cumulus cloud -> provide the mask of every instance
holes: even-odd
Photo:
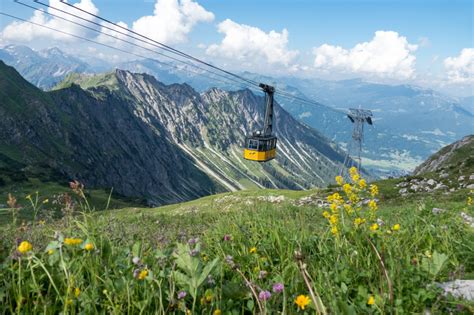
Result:
[[[154,14],[149,16],[144,16],[140,18],[133,23],[132,29],[139,33],[147,36],[155,40],[169,44],[179,43],[187,40],[187,36],[195,25],[200,22],[210,22],[214,20],[214,14],[208,11],[196,2],[189,0],[157,0],[154,10]]]
[[[416,58],[413,53],[419,46],[410,44],[406,38],[393,31],[377,31],[371,41],[367,42],[359,43],[350,49],[345,49],[339,46],[333,46],[328,44],[312,49],[315,56],[314,63],[314,67],[321,70],[333,71],[333,70],[345,73],[354,73],[360,75],[374,75],[382,78],[399,79],[408,79],[414,77],[415,69],[415,62]]]
[[[66,35],[22,21],[15,21],[5,27],[1,34],[5,41],[14,42],[29,42],[35,40],[47,39],[72,41],[77,40],[73,37]],[[90,37],[93,32],[55,17],[50,18],[44,11],[35,11],[29,21],[54,29],[59,30],[79,36],[86,37]],[[70,12],[87,19],[92,19],[92,17],[84,13],[74,9],[66,5],[59,0],[50,0],[49,3],[52,6],[68,12]],[[82,0],[74,5],[74,6],[98,15],[99,11],[91,0]],[[73,20],[73,18],[64,13],[48,8],[48,12]],[[79,18],[74,20],[80,22]]]
[[[474,82],[474,48],[463,48],[458,57],[449,57],[444,60],[444,65],[447,73],[448,79],[451,83],[470,83]]]
[[[288,67],[298,54],[298,51],[293,51],[288,49],[288,31],[284,28],[281,33],[272,30],[268,34],[256,27],[236,23],[229,19],[227,19],[218,25],[218,32],[224,34],[224,38],[220,44],[214,44],[209,46],[205,52],[209,55],[223,57],[243,62],[249,65],[257,63],[263,59],[269,64],[280,64]]]

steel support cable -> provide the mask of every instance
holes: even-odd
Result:
[[[148,58],[142,55],[106,44],[90,39],[63,31],[52,28],[45,25],[24,19],[10,14],[6,13],[0,11],[0,15],[6,16],[11,18],[37,26],[56,32],[79,39],[83,40],[115,50],[138,57],[147,59]],[[212,80],[219,81],[226,84],[230,83],[222,80],[205,75],[201,73],[181,69],[172,64],[167,63],[156,60],[159,63],[176,69],[180,71],[186,71],[195,73],[198,75],[206,77]],[[256,91],[260,91],[259,89],[253,88]]]
[[[80,11],[119,28],[136,35],[146,39],[162,47],[167,49],[169,51],[179,55],[186,58],[190,59],[227,74],[251,84],[259,88],[259,83],[255,81],[248,79],[236,74],[213,65],[207,62],[185,53],[170,46],[155,40],[151,38],[127,28],[124,27],[107,19],[83,9],[82,9],[64,1],[65,0],[59,0],[64,4],[76,10]],[[33,0],[36,2],[46,6],[51,7],[47,4],[42,3],[38,0]]]
[[[116,27],[141,37],[156,44],[161,48],[179,55],[183,57],[188,58],[212,68],[223,72],[234,77],[244,81],[255,86],[259,87],[259,83],[255,81],[236,74],[213,65],[209,63],[185,53],[170,46],[162,43],[158,41],[152,39],[144,35],[129,29],[100,16],[92,13],[86,10],[82,9],[64,1],[65,0],[59,0],[64,4],[72,8],[98,19],[115,26]],[[279,90],[275,93],[282,95],[286,94],[287,97],[290,97],[312,105],[323,107],[335,112],[339,113],[346,114],[345,112],[320,104],[316,102],[293,95],[283,90]],[[69,12],[59,9],[42,2],[39,0],[35,0],[33,1],[47,7],[62,11],[63,13],[70,14]],[[103,24],[99,24],[75,15],[78,18],[82,19],[101,26],[105,26]],[[107,29],[117,32],[116,29],[107,27]],[[119,33],[126,36],[131,36],[120,32]],[[136,39],[136,37],[132,37],[132,38]]]
[[[249,84],[238,81],[234,78],[231,78],[216,72],[200,67],[197,65],[177,58],[157,51],[137,44],[118,37],[112,35],[99,30],[80,23],[75,21],[70,20],[61,16],[48,12],[36,7],[29,5],[18,0],[14,1],[19,4],[37,11],[39,11],[68,22],[93,31],[98,33],[115,39],[134,46],[151,52],[190,66],[213,74],[223,78],[240,84],[244,84],[245,86],[250,88]],[[74,17],[91,23],[98,26],[102,27],[102,25],[98,23],[88,20],[76,15],[63,10],[48,6],[52,9],[69,15]],[[157,46],[138,38],[132,37],[127,34],[121,32],[117,32],[117,33],[127,36],[147,44],[157,47]],[[112,31],[116,32],[115,30],[104,26],[104,28],[108,29]],[[150,59],[147,57],[143,57],[141,58]]]

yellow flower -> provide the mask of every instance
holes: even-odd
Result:
[[[27,241],[22,241],[18,247],[19,248],[17,248],[20,253],[24,254],[32,250],[32,244]]]
[[[342,185],[344,181],[343,177],[341,176],[336,176],[336,177],[335,179],[338,185]]]
[[[347,183],[343,185],[343,189],[346,194],[348,194],[352,192],[352,186],[349,184]]]
[[[306,309],[305,308],[311,301],[309,297],[304,295],[299,295],[295,300],[295,304],[302,310]]]
[[[251,247],[253,248],[250,248],[249,252],[252,254],[257,252],[257,248],[255,247]]]
[[[73,246],[76,245],[80,245],[83,241],[82,239],[76,238],[65,238],[64,240],[64,244]]]
[[[378,229],[379,225],[377,223],[373,223],[370,227],[371,232],[372,231],[376,231]]]
[[[470,206],[473,204],[473,200],[472,197],[468,196],[467,201],[467,205]]]
[[[356,174],[358,174],[358,172],[357,168],[353,166],[353,168],[352,166],[349,170],[349,174],[352,176]]]
[[[353,210],[352,206],[348,204],[344,204],[344,208],[347,213],[350,214],[354,211]]]
[[[213,313],[213,315],[221,315],[222,313],[223,312],[219,309],[216,309]]]
[[[79,296],[81,292],[80,288],[76,287],[74,293],[74,294],[76,298],[79,297]]]
[[[427,250],[428,251],[424,251],[426,252],[424,253],[426,257],[431,258],[432,257],[431,252]]]
[[[333,215],[330,216],[329,220],[331,224],[336,224],[338,221],[338,216],[333,214]]]
[[[324,218],[329,218],[330,216],[329,212],[328,211],[324,211],[322,215],[323,215]]]
[[[372,197],[376,197],[374,196],[378,195],[379,191],[377,186],[373,184],[371,185],[370,186],[370,193]]]
[[[331,211],[333,212],[337,212],[337,204],[336,203],[332,203],[330,206]]]
[[[359,217],[354,220],[354,225],[358,226],[364,223],[365,223],[365,219],[363,219]]]
[[[359,186],[361,189],[365,189],[367,187],[367,183],[366,183],[365,179],[361,179],[359,182]]]
[[[360,177],[360,175],[358,174],[354,174],[353,176],[352,174],[352,179],[354,183],[357,183],[359,181]]]
[[[370,200],[368,204],[369,208],[373,211],[376,211],[378,209],[377,204],[375,200]]]
[[[146,269],[144,269],[139,273],[138,278],[140,280],[144,280],[148,275],[148,270]]]
[[[368,305],[372,305],[375,304],[375,299],[373,295],[371,295],[368,300],[367,303]]]
[[[42,200],[44,201],[41,203],[46,204],[49,202],[49,199],[44,199],[46,200]]]
[[[94,249],[94,245],[91,243],[87,243],[86,245],[85,243],[84,249],[88,251],[90,251]]]
[[[393,225],[392,229],[393,231],[397,231],[400,230],[400,224],[396,224],[394,225]]]
[[[55,252],[54,251],[53,249],[49,249],[48,252],[49,255],[51,255]]]
[[[41,225],[45,225],[46,221],[45,220],[41,220],[37,222]]]
[[[331,232],[333,235],[337,235],[338,234],[338,230],[337,226],[334,226],[331,228]]]

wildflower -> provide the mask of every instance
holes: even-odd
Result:
[[[371,295],[368,300],[367,303],[368,305],[372,305],[375,304],[375,299],[373,295]]]
[[[138,280],[144,280],[148,275],[148,271],[147,269],[143,269],[138,275]]]
[[[197,243],[198,241],[198,239],[196,238],[192,238],[188,240],[188,244],[191,245],[193,245]]]
[[[17,201],[15,197],[13,197],[10,193],[8,194],[7,205],[11,208],[16,208],[16,203]]]
[[[271,297],[271,293],[268,291],[261,291],[259,294],[259,299],[262,301],[266,301],[270,299]]]
[[[329,218],[330,216],[329,212],[328,211],[324,211],[322,215],[323,215],[324,218]]]
[[[284,288],[284,284],[282,283],[277,283],[273,284],[273,285],[272,289],[274,293],[279,293],[283,292]]]
[[[85,243],[84,249],[88,251],[90,251],[94,249],[94,245],[91,243],[87,243],[86,245]]]
[[[370,193],[372,197],[376,197],[374,196],[378,195],[379,191],[377,186],[373,184],[371,185],[370,186]]]
[[[352,166],[349,170],[349,174],[352,176],[358,173],[357,168],[353,166],[353,168]]]
[[[204,262],[207,262],[209,258],[208,257],[206,254],[202,253],[201,256],[201,257]]]
[[[380,226],[376,223],[374,223],[370,226],[370,230],[372,231],[376,231],[379,227]]]
[[[189,253],[190,256],[194,257],[198,255],[199,254],[199,250],[197,249],[192,249]]]
[[[365,189],[367,187],[367,183],[366,183],[365,179],[361,179],[359,182],[359,186],[361,189]]]
[[[336,176],[336,177],[335,179],[338,185],[342,185],[344,181],[342,176]]]
[[[141,261],[139,257],[133,257],[132,259],[132,263],[136,265],[138,265],[142,262]]]
[[[467,201],[467,205],[470,206],[473,204],[473,200],[472,197],[468,196]]]
[[[49,203],[49,199],[46,199],[41,202],[44,204],[45,204]]]
[[[30,193],[29,195],[27,195],[25,199],[26,199],[31,201],[32,199],[32,197]]]
[[[331,224],[336,224],[338,221],[338,216],[334,214],[330,216],[329,220]]]
[[[428,251],[424,251],[426,252],[424,253],[426,257],[431,258],[432,256],[431,252],[427,250]]]
[[[335,226],[334,225],[331,229],[331,233],[334,235],[337,235],[338,233],[338,228]]]
[[[358,226],[364,223],[365,223],[365,219],[359,217],[354,220],[354,225]]]
[[[82,243],[83,241],[82,239],[76,238],[65,238],[64,240],[64,244],[74,246],[74,245],[78,245]]]
[[[307,296],[303,295],[299,295],[295,300],[295,304],[302,310],[304,310],[306,306],[310,303],[310,298]]]
[[[337,204],[336,203],[332,203],[330,206],[330,208],[332,212],[336,212],[337,210]]]
[[[352,179],[354,183],[357,183],[359,181],[360,177],[360,175],[358,174],[354,174],[353,176],[352,174]]]
[[[261,279],[267,278],[266,277],[268,274],[268,272],[264,270],[263,270],[259,271],[259,273],[258,278]]]
[[[187,294],[186,291],[182,291],[178,292],[178,296],[177,294],[178,299],[180,299],[180,300],[185,298]]]
[[[79,297],[79,296],[81,292],[80,288],[76,287],[74,293],[74,294],[76,298]]]
[[[250,248],[249,252],[252,254],[256,253],[257,252],[257,248],[255,247],[251,247],[253,248]]]
[[[32,244],[27,241],[22,241],[18,247],[19,248],[17,248],[20,253],[24,254],[32,250]]]
[[[213,315],[222,315],[222,311],[220,309],[216,309],[213,313]]]
[[[54,251],[53,249],[49,249],[47,253],[50,255],[51,255],[55,252]]]
[[[215,281],[212,276],[213,275],[208,275],[207,279],[207,283],[210,285],[215,285]]]
[[[230,241],[231,240],[231,236],[226,234],[225,236],[224,234],[223,240],[226,241]]]
[[[373,211],[376,211],[378,209],[377,204],[378,203],[374,200],[370,200],[368,203],[369,208]]]
[[[353,212],[353,209],[351,205],[349,204],[344,204],[344,208],[347,213],[350,214]]]
[[[394,225],[393,225],[392,229],[393,231],[397,231],[400,230],[400,224],[396,224]]]
[[[213,297],[212,293],[208,291],[207,293],[206,291],[205,298],[205,302],[210,303],[212,301]]]

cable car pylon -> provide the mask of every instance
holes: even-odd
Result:
[[[342,176],[345,169],[354,166],[361,170],[362,164],[361,156],[362,150],[362,146],[364,135],[364,124],[373,125],[372,119],[373,115],[371,111],[369,110],[359,108],[359,109],[350,108],[347,116],[353,124],[352,139],[349,144],[347,148],[347,152],[342,166],[339,173]],[[353,148],[355,152],[354,156],[350,156]],[[353,164],[354,159],[359,162],[354,165]]]

